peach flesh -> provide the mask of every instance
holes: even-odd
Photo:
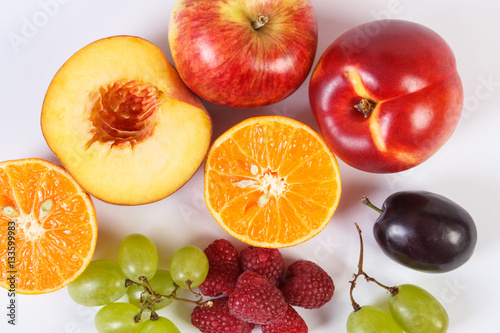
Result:
[[[139,37],[121,35],[101,39],[85,46],[70,57],[56,73],[47,90],[42,108],[41,121],[42,132],[47,143],[61,163],[87,192],[100,200],[114,204],[131,205],[147,204],[165,198],[179,189],[193,176],[203,161],[210,144],[212,131],[211,118],[198,97],[191,92],[157,46]]]

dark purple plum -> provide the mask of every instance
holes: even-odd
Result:
[[[376,208],[365,196],[362,202],[382,213],[374,225],[374,235],[377,242],[386,255],[398,262],[406,266],[417,270],[437,273],[451,271],[463,265],[473,254],[477,241],[477,232],[475,224],[469,213],[463,208],[449,199],[441,195],[423,191],[401,191],[391,195],[385,200],[381,209]]]

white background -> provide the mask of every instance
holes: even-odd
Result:
[[[336,284],[335,294],[331,302],[319,310],[299,310],[313,333],[344,332],[346,319],[351,310],[349,298],[349,281],[356,270],[358,254],[358,237],[353,223],[357,221],[365,232],[365,268],[368,273],[389,285],[414,283],[430,291],[445,305],[450,317],[450,333],[498,332],[498,302],[500,295],[497,279],[500,273],[497,254],[500,249],[500,226],[499,215],[500,185],[499,126],[500,68],[499,64],[500,4],[497,0],[470,1],[352,0],[313,0],[319,22],[319,43],[315,64],[329,44],[343,32],[359,24],[379,18],[393,18],[410,20],[426,25],[444,37],[454,51],[464,88],[465,102],[461,121],[453,136],[437,154],[420,166],[400,174],[380,175],[358,171],[339,161],[343,183],[343,194],[337,211],[324,231],[306,243],[281,251],[288,262],[303,257],[316,261],[330,273]],[[0,160],[37,157],[57,162],[44,140],[40,128],[40,112],[45,92],[54,74],[73,53],[89,43],[104,37],[122,34],[136,35],[150,40],[162,49],[172,63],[167,39],[168,21],[173,1],[59,0],[22,1],[2,0],[0,7]],[[398,190],[427,190],[447,196],[467,209],[476,221],[479,239],[474,255],[463,267],[445,274],[432,274],[417,272],[397,264],[383,254],[373,240],[371,228],[378,214],[360,203],[361,196],[366,195],[379,206],[387,196]],[[203,202],[203,178],[201,169],[186,185],[170,197],[152,204],[133,207],[116,206],[94,199],[99,225],[99,236],[94,259],[115,259],[119,241],[129,233],[140,232],[152,238],[159,248],[162,268],[168,268],[169,255],[180,245],[195,244],[203,248],[216,238],[223,237],[230,239],[211,217]],[[95,332],[93,318],[97,309],[81,307],[72,301],[65,288],[51,294],[35,296],[18,296],[16,326],[7,325],[7,292],[0,290],[0,332],[23,332],[60,333]],[[214,138],[233,125],[249,116],[275,114],[290,116],[317,128],[309,107],[307,93],[308,79],[297,92],[285,100],[272,106],[250,110],[236,110],[205,103],[214,123]],[[197,332],[190,323],[191,305],[175,304],[159,312],[172,320],[182,332]],[[378,304],[388,297],[382,289],[361,281],[355,293],[360,304]],[[13,35],[24,40],[17,44],[12,42]],[[240,250],[243,244],[234,242]]]

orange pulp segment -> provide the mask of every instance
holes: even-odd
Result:
[[[210,148],[205,165],[204,183],[205,201],[209,211],[222,228],[234,237],[248,244],[261,247],[278,248],[297,245],[315,236],[327,225],[338,205],[341,193],[341,181],[337,161],[320,135],[307,125],[287,117],[279,116],[261,116],[247,119],[232,127],[215,141]]]
[[[62,288],[78,277],[88,265],[94,252],[97,238],[97,225],[94,207],[90,198],[64,169],[50,162],[40,159],[32,158],[19,160],[0,162],[0,286],[20,294],[39,294],[52,292]]]

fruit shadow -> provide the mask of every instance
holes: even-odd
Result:
[[[40,158],[47,161],[62,167],[64,168],[63,164],[61,162],[50,149],[47,145],[46,145],[42,151],[42,154],[38,157]]]
[[[373,175],[373,174],[358,170],[346,164],[337,157],[340,171],[342,186],[342,191],[338,207],[332,219],[337,219],[347,215],[352,215],[363,216],[362,212],[366,212],[371,213],[372,211],[366,206],[361,201],[364,196],[375,199],[374,202],[379,203],[379,198],[380,190],[386,188],[386,180],[384,175]],[[353,223],[358,221],[350,221]]]
[[[106,228],[99,228],[97,242],[94,254],[93,255],[92,260],[109,260],[113,261],[118,262],[117,251],[118,253],[118,247],[122,238],[114,232],[112,227]]]
[[[158,47],[163,53],[167,60],[171,65],[175,67],[174,64],[173,59],[170,48],[168,38],[168,32],[165,28],[165,31],[162,31],[160,35],[159,33],[157,36],[152,37],[150,41]],[[167,25],[168,27],[168,22]]]
[[[361,17],[358,16],[351,18],[344,16],[335,15],[335,13],[322,13],[316,12],[318,25],[318,43],[316,55],[315,64],[316,64],[323,53],[330,45],[335,40],[342,34],[348,30],[356,26],[360,21]]]
[[[95,207],[97,217],[98,229],[98,234],[95,252],[94,251],[93,260],[103,259],[117,261],[118,259],[117,255],[119,244],[126,235],[119,232],[117,232],[118,226],[116,225],[120,223],[119,219],[113,218],[112,208],[121,209],[127,209],[127,207],[115,206],[90,196],[93,202]]]
[[[270,105],[250,108],[235,108],[216,104],[206,100],[202,99],[202,102],[210,116],[212,120],[213,132],[212,139],[214,140],[226,131],[233,126],[250,117],[265,116],[283,116],[292,118],[312,127],[318,131],[317,125],[309,105],[307,93],[307,82],[305,81],[296,91],[282,101]]]
[[[165,308],[158,311],[160,315],[164,315],[168,318],[175,318],[175,324],[181,326],[191,326],[191,314],[195,306],[191,304],[184,302],[175,301]],[[179,297],[194,299],[187,290],[181,290]],[[178,324],[181,320],[183,325]]]

